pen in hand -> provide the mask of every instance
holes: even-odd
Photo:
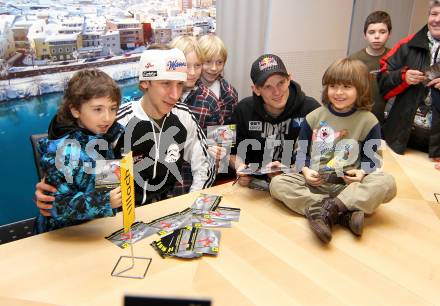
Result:
[[[242,175],[238,174],[242,172],[240,171],[244,171],[243,170],[248,168],[248,165],[244,165],[244,167],[239,167],[236,172],[236,176],[237,174],[236,178],[232,184],[232,186],[235,185],[243,174]]]
[[[240,177],[238,174],[237,176],[233,183],[232,184],[233,187],[238,181]]]

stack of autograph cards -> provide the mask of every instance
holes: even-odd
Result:
[[[185,209],[185,210],[168,215],[154,220],[146,224],[149,227],[155,229],[158,234],[161,235],[171,232],[177,229],[182,228],[189,226],[192,226],[192,212],[190,208]]]
[[[219,204],[221,200],[222,196],[204,194],[200,194],[200,195],[194,202],[191,207],[192,211],[199,214],[202,213],[215,210]]]
[[[142,239],[157,233],[157,229],[150,227],[144,222],[139,221],[132,224],[131,229],[131,239],[132,243],[136,242]],[[121,248],[126,248],[130,245],[126,242],[130,239],[124,234],[124,230],[123,228],[105,237],[105,238]]]
[[[212,255],[217,255],[219,250],[219,245],[221,234],[219,231],[201,228],[192,227],[177,230],[160,238],[160,239],[152,242],[151,246],[163,257],[198,258],[205,254]]]
[[[213,211],[209,211],[203,216],[208,217],[214,219],[224,220],[235,221],[239,221],[240,213],[240,208],[236,208],[219,206]]]
[[[231,227],[231,221],[238,221],[240,214],[240,209],[236,208],[226,207],[222,207],[218,206],[215,211],[209,211],[204,213],[198,214],[193,214],[193,226],[196,227],[210,228],[211,227]]]
[[[148,223],[140,222],[135,222],[132,226],[132,243],[157,233],[161,236],[158,240],[152,242],[151,245],[162,257],[197,258],[205,254],[214,255],[218,254],[221,233],[210,228],[232,227],[231,221],[239,221],[240,213],[240,209],[238,208],[219,206],[222,197],[215,195],[201,194],[195,200],[191,207],[179,212],[173,213],[154,220]],[[127,238],[122,229],[121,229],[105,238],[122,248],[128,247]]]
[[[95,182],[95,189],[99,191],[109,191],[119,186],[120,184],[120,160],[100,160],[96,167]]]
[[[192,218],[193,218],[191,209],[188,208],[180,212],[173,213],[169,215],[156,219],[148,223],[146,223],[139,221],[134,223],[131,228],[132,238],[132,242],[136,242],[140,240],[150,236],[154,234],[164,235],[173,231],[180,228],[188,227],[192,227]],[[120,229],[105,238],[122,248],[124,248],[128,246],[125,238],[123,229]]]
[[[221,200],[221,196],[201,194],[194,202],[191,207],[192,215],[192,226],[187,226],[176,230],[163,236],[150,244],[162,257],[170,256],[182,258],[197,258],[204,254],[217,255],[219,250],[219,245],[221,234],[219,231],[210,229],[216,227],[231,227],[231,221],[238,221],[240,214],[240,208],[222,207],[218,206]]]

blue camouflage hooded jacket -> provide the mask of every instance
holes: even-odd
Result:
[[[40,163],[45,174],[45,182],[56,187],[55,200],[52,204],[51,217],[46,217],[40,214],[36,219],[35,231],[39,233],[81,223],[92,219],[114,215],[110,202],[110,192],[95,191],[95,175],[85,167],[95,167],[97,159],[115,159],[111,144],[123,133],[123,127],[115,122],[105,135],[97,135],[75,125],[64,126],[57,123],[55,116],[49,127],[49,137],[40,140],[38,149],[41,155]],[[107,143],[107,146],[98,146],[97,141]]]

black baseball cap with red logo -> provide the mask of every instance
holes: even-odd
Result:
[[[264,54],[259,57],[253,62],[250,75],[252,80],[254,84],[258,86],[262,86],[269,77],[275,74],[279,74],[283,75],[288,76],[287,70],[282,60],[277,55],[271,54]]]

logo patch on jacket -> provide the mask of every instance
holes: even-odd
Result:
[[[262,122],[260,121],[249,121],[249,131],[262,131]]]
[[[300,128],[302,123],[304,120],[304,118],[302,117],[296,117],[298,118],[293,118],[293,121],[292,119],[291,124],[292,128]]]
[[[166,156],[164,160],[168,163],[175,163],[180,157],[179,148],[177,144],[171,144],[168,148],[166,152]]]

